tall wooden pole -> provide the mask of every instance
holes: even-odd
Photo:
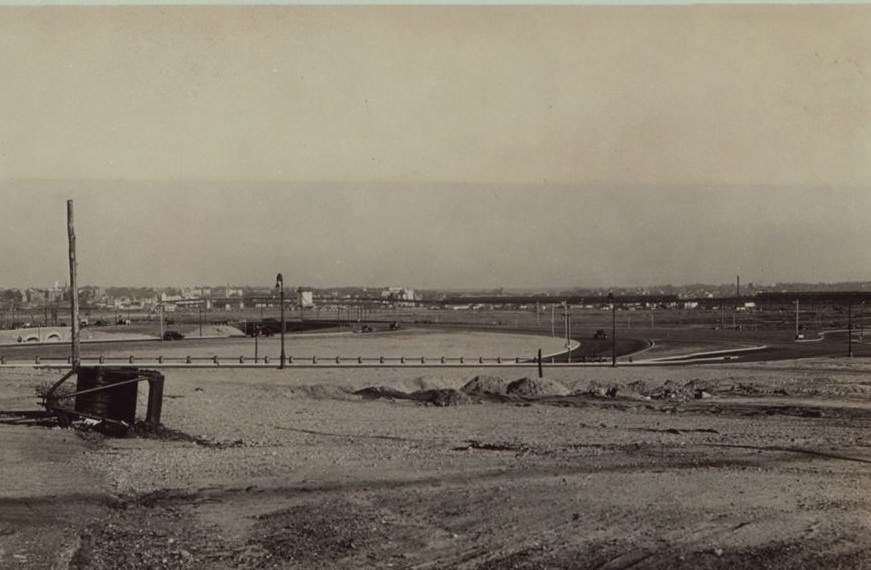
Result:
[[[281,322],[280,339],[280,359],[279,368],[284,370],[286,357],[285,348],[285,318],[284,295],[283,277],[281,273],[278,273],[276,279],[276,286],[279,290],[280,306],[280,318]]]
[[[73,370],[78,370],[80,363],[80,330],[79,307],[77,279],[76,242],[74,226],[74,211],[73,200],[67,200],[67,218],[69,253],[70,283],[71,305],[71,362]]]

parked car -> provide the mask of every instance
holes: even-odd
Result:
[[[183,335],[177,331],[165,331],[163,335],[163,340],[180,340],[184,339],[184,335]]]

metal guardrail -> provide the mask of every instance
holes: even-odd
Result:
[[[503,367],[539,367],[538,357],[508,357],[451,357],[409,356],[387,357],[310,356],[306,357],[290,356],[285,359],[285,368],[366,368],[389,367],[424,368]],[[152,356],[85,356],[81,358],[81,366],[134,366],[164,368],[277,368],[280,363],[279,358],[267,357],[192,356],[176,357]],[[31,359],[21,359],[11,360],[0,356],[0,367],[55,368],[70,368],[71,357],[44,357],[36,356]],[[598,365],[610,365],[610,360],[579,362],[557,362],[554,355],[549,355],[541,359],[541,366],[564,367]]]

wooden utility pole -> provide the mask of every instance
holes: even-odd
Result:
[[[73,370],[78,370],[80,363],[80,330],[79,307],[77,279],[76,242],[74,226],[74,208],[72,200],[67,200],[67,220],[69,252],[70,283],[71,305],[71,362]]]
[[[165,333],[164,326],[164,305],[162,301],[159,305],[160,332],[160,341],[163,342]]]

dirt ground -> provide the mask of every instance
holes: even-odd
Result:
[[[771,363],[681,367],[551,369],[545,382],[534,378],[507,387],[530,371],[513,369],[446,370],[433,377],[414,370],[168,370],[162,423],[172,430],[159,437],[110,438],[14,420],[8,410],[34,408],[33,387],[57,377],[56,371],[0,370],[0,481],[0,568],[144,569],[149,568],[415,568],[499,569],[636,568],[856,568],[871,567],[871,362],[863,359],[819,359]]]

